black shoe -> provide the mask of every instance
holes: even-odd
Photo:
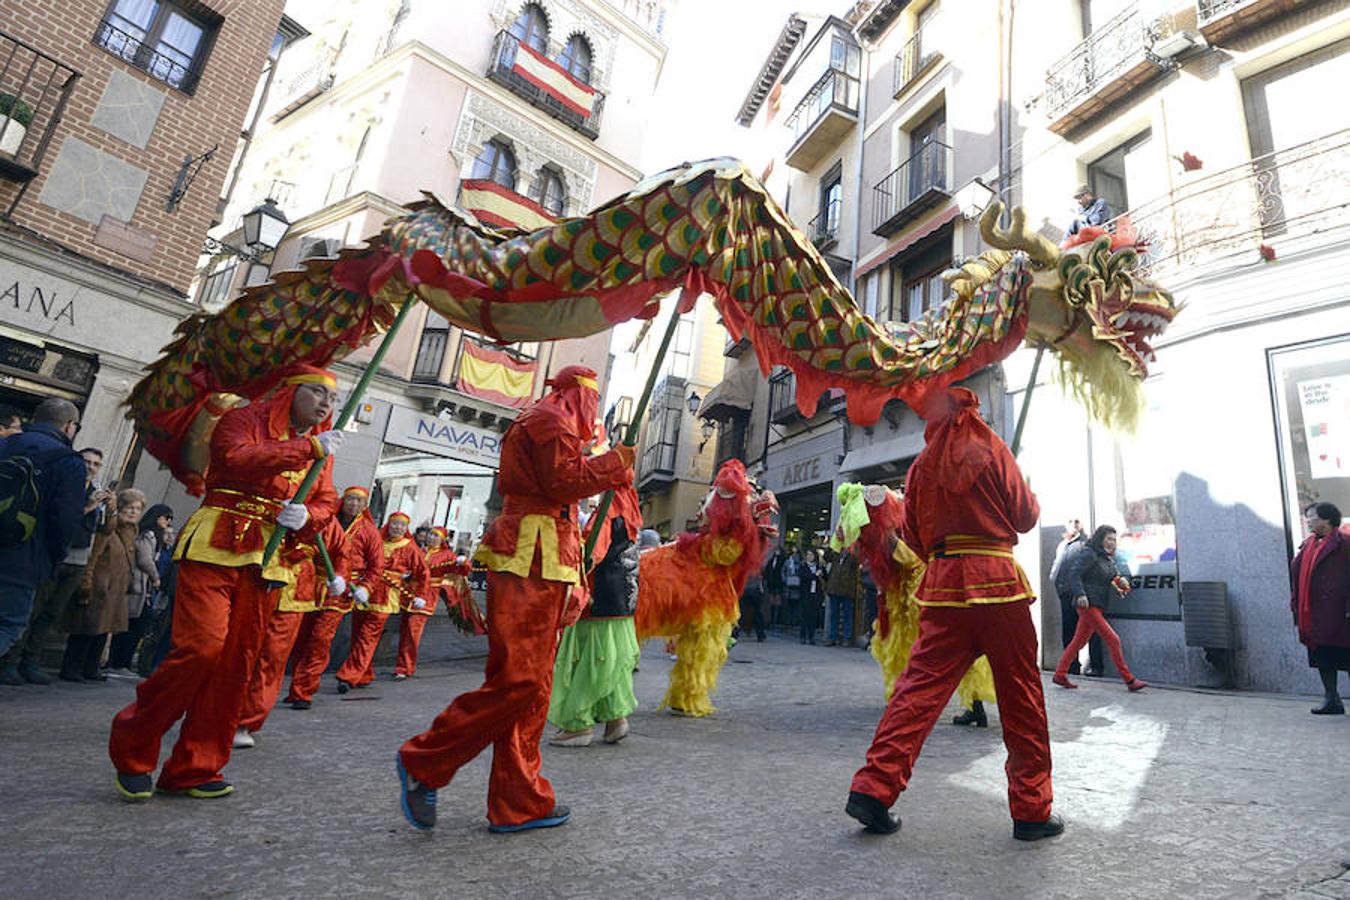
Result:
[[[87,680],[80,674],[70,673],[62,670],[58,675],[59,680],[74,683],[86,683]]]
[[[1061,817],[1053,813],[1043,822],[1035,822],[1019,820],[1014,820],[1014,838],[1021,841],[1034,841],[1059,835],[1064,831],[1065,826]]]
[[[338,679],[337,682],[337,691],[339,695],[345,695],[350,691],[352,686],[348,682]]]
[[[11,665],[0,668],[0,684],[11,686],[22,686],[26,684],[25,680],[20,674],[16,665]]]
[[[1090,677],[1097,678],[1103,676],[1103,669],[1101,668],[1089,666],[1089,667],[1083,669],[1081,674],[1085,677]]]
[[[102,672],[94,674],[83,674],[83,680],[90,683],[99,682],[107,682],[108,678],[108,675]]]
[[[143,802],[151,798],[153,794],[153,782],[150,774],[142,774],[134,775],[118,772],[115,779],[115,787],[124,800],[128,802]]]
[[[973,726],[985,729],[988,725],[987,715],[984,709],[982,701],[974,701],[972,708],[953,718],[953,724],[964,726]]]
[[[43,672],[36,665],[30,664],[19,667],[19,675],[28,683],[36,685],[46,686],[52,684],[52,678]]]
[[[1078,675],[1082,674],[1081,665],[1079,661],[1075,661],[1069,666],[1068,674],[1073,675]]]
[[[900,817],[894,814],[879,800],[867,794],[851,791],[845,809],[847,814],[862,823],[867,832],[877,834],[891,834],[901,829]]]
[[[296,699],[289,702],[290,707],[294,710],[309,710],[312,706],[312,702],[309,700]]]
[[[1312,715],[1339,715],[1344,714],[1345,710],[1343,703],[1338,699],[1336,700],[1327,700],[1322,705],[1311,710]]]
[[[437,791],[415,781],[406,771],[401,760],[401,755],[396,755],[396,769],[401,785],[401,808],[407,822],[419,830],[430,830],[436,825],[436,807]]]

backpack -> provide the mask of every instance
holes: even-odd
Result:
[[[639,546],[629,538],[623,516],[611,520],[611,542],[605,556],[595,567],[592,573],[592,605],[586,616],[594,618],[614,618],[634,615],[638,598],[638,568]]]
[[[42,473],[27,456],[10,456],[0,461],[0,550],[25,543],[33,537],[37,525],[41,499],[38,483]]]

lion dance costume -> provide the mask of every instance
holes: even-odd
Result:
[[[734,459],[723,463],[702,511],[698,532],[681,532],[676,541],[641,555],[639,580],[641,595],[635,622],[640,641],[656,636],[676,639],[676,663],[672,669],[669,686],[660,706],[680,715],[702,717],[715,711],[710,698],[728,654],[728,639],[739,616],[739,597],[750,574],[760,568],[770,540],[778,533],[772,520],[779,506],[771,491],[759,491],[750,483],[742,462]]]

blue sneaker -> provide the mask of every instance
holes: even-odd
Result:
[[[513,833],[522,831],[560,826],[570,820],[570,809],[562,805],[556,805],[549,815],[514,825],[503,825],[489,824],[489,831],[495,833]]]
[[[431,830],[436,824],[436,808],[437,790],[420,785],[408,774],[401,761],[401,755],[396,755],[396,764],[401,786],[401,809],[407,821],[418,830]]]

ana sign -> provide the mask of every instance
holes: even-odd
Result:
[[[446,420],[401,406],[393,406],[391,411],[385,438],[386,443],[445,457],[497,468],[500,462],[502,435],[498,433],[464,423]]]

